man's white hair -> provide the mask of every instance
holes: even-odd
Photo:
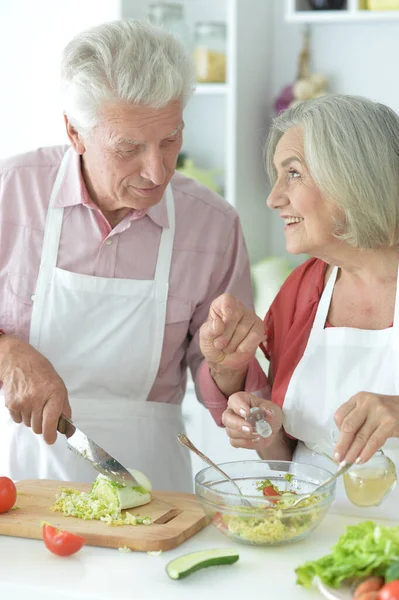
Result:
[[[336,237],[346,241],[355,247],[366,248],[392,247],[399,245],[399,116],[389,107],[362,97],[333,94],[300,103],[284,112],[273,121],[266,147],[266,163],[271,182],[275,181],[276,175],[273,159],[278,142],[287,130],[298,127],[304,131],[304,147],[306,166],[326,201],[334,202],[340,209],[343,218],[336,222]]]
[[[194,65],[190,54],[183,44],[171,34],[162,29],[144,21],[130,20],[122,20],[102,24],[82,32],[69,42],[63,53],[61,73],[61,88],[64,112],[73,126],[82,137],[86,137],[99,122],[101,108],[106,104],[123,102],[157,108],[162,108],[172,100],[179,99],[184,106],[194,90]]]

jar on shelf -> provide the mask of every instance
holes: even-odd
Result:
[[[151,23],[157,26],[163,27],[182,41],[188,48],[192,48],[192,41],[189,27],[185,19],[184,6],[182,3],[169,3],[159,2],[150,5],[149,8],[148,18]]]
[[[345,9],[346,5],[345,0],[309,0],[310,7],[314,10],[338,10]]]
[[[223,22],[200,22],[195,25],[194,45],[195,43],[194,55],[196,70],[196,78],[198,82],[215,83],[224,83],[226,80],[226,24]]]

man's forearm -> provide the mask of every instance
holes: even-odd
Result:
[[[292,460],[293,453],[297,444],[297,440],[292,439],[288,437],[285,433],[283,429],[280,429],[275,441],[273,444],[257,452],[261,459],[268,460]]]
[[[246,376],[247,374],[247,369],[242,372],[238,372],[231,370],[227,370],[222,368],[217,365],[213,366],[209,365],[209,371],[215,383],[224,396],[227,398],[234,393],[244,390]]]

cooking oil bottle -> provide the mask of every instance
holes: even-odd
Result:
[[[378,506],[396,484],[397,478],[395,466],[391,459],[384,454],[380,449],[370,460],[363,464],[354,465],[343,476],[346,493],[348,498],[354,505],[362,507],[369,507]]]

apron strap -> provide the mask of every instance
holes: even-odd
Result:
[[[64,208],[53,208],[53,205],[60,189],[70,159],[74,151],[72,148],[69,148],[63,157],[53,186],[49,202],[44,233],[40,267],[36,287],[36,289],[47,289],[57,262],[59,243],[63,220]],[[35,301],[38,318],[31,320],[30,337],[30,343],[35,347],[39,347],[40,337],[39,325],[41,322],[43,313],[45,306],[46,294],[40,294],[36,301],[34,294],[33,299]]]
[[[172,258],[175,227],[175,209],[173,193],[170,182],[165,192],[167,211],[169,227],[164,227],[161,236],[158,252],[158,256],[154,280],[164,283],[168,283],[169,281],[170,270]]]
[[[310,334],[307,346],[305,352],[311,345],[320,332],[324,330],[325,325],[330,305],[334,287],[336,280],[338,271],[338,267],[336,265],[332,270],[319,302],[314,321]]]

